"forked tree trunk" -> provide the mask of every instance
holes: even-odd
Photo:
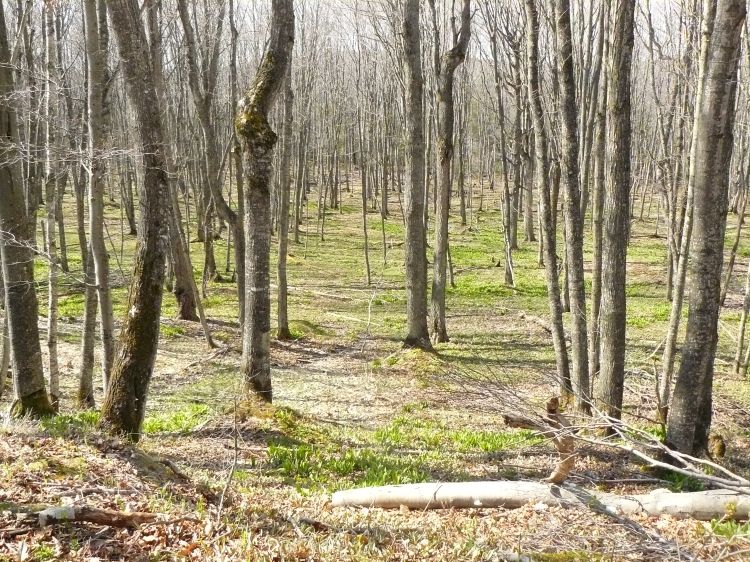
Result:
[[[437,184],[435,239],[431,300],[433,331],[434,342],[440,343],[449,341],[446,324],[446,287],[448,256],[448,225],[451,189],[451,169],[454,153],[454,80],[455,70],[465,59],[470,37],[471,0],[463,0],[460,27],[455,45],[440,56],[436,54],[437,98],[439,118],[438,122],[437,149],[439,165]],[[433,16],[433,22],[436,21],[434,0],[429,0]],[[435,26],[434,31],[437,39],[439,30]]]
[[[406,114],[408,146],[409,172],[405,200],[405,264],[407,307],[407,334],[403,344],[407,347],[415,347],[427,350],[432,349],[427,326],[427,247],[424,217],[425,209],[425,148],[423,122],[423,104],[424,82],[421,59],[421,42],[419,22],[420,4],[419,0],[408,0],[404,5],[402,33],[403,31],[407,79],[406,97],[407,109]]]
[[[607,102],[607,133],[608,173],[604,188],[602,255],[602,287],[599,323],[601,343],[600,360],[600,374],[595,394],[598,408],[609,416],[619,419],[622,405],[624,381],[626,309],[625,281],[626,277],[626,258],[629,233],[631,172],[630,166],[631,150],[631,69],[634,29],[634,12],[635,0],[613,0],[610,6],[610,31],[608,47],[607,77],[608,81]]]
[[[729,172],[732,153],[738,66],[741,36],[747,4],[741,0],[711,0],[704,6],[703,39],[707,44],[705,75],[699,78],[705,91],[698,102],[691,159],[694,169],[694,194],[693,227],[695,234],[690,272],[689,312],[686,337],[682,353],[682,360],[668,417],[667,440],[675,450],[695,454],[703,453],[707,448],[712,412],[712,389],[714,361],[718,336],[719,301],[728,200]]]
[[[127,307],[128,313],[121,334],[118,351],[102,408],[101,424],[110,431],[138,441],[145,412],[147,394],[158,346],[160,318],[167,251],[167,240],[169,193],[162,124],[154,86],[153,73],[146,36],[141,20],[139,6],[137,0],[108,0],[107,5],[117,37],[122,68],[128,92],[135,115],[140,139],[144,180],[141,196],[141,219],[138,244],[135,254],[133,275]]]
[[[18,156],[18,131],[15,111],[7,104],[0,104],[0,192],[0,254],[2,261],[6,311],[11,350],[15,399],[11,413],[15,418],[27,415],[38,417],[54,413],[46,390],[38,326],[38,304],[35,290],[30,290],[33,285],[33,240],[34,224],[27,215],[20,160]],[[14,82],[11,68],[3,4],[0,2],[0,99],[9,99],[14,93]]]
[[[245,191],[245,249],[246,271],[245,296],[245,319],[243,329],[243,353],[242,368],[247,393],[254,392],[262,399],[270,402],[272,398],[272,387],[270,369],[270,276],[271,211],[270,190],[272,178],[272,159],[277,136],[268,123],[268,115],[281,88],[291,56],[294,39],[294,15],[293,0],[272,0],[271,35],[268,47],[256,74],[240,102],[235,124],[236,132],[242,147],[244,167],[248,184]]]

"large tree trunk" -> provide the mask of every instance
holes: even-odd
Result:
[[[460,29],[455,45],[440,56],[436,55],[438,119],[438,151],[439,169],[436,210],[435,244],[431,300],[433,331],[433,339],[439,343],[449,341],[446,324],[446,312],[445,308],[448,253],[448,225],[451,189],[451,169],[454,152],[453,138],[454,134],[454,76],[456,68],[464,61],[470,37],[471,0],[463,0]],[[433,14],[433,22],[436,21],[434,0],[429,0]],[[436,38],[438,37],[438,28],[434,27]]]
[[[733,148],[733,132],[740,42],[746,8],[743,0],[711,0],[705,4],[703,26],[704,46],[707,50],[705,72],[699,79],[705,91],[697,102],[698,113],[694,123],[695,132],[692,149],[694,202],[693,219],[695,236],[690,271],[689,311],[686,338],[682,353],[682,360],[668,417],[667,439],[672,447],[682,452],[700,454],[706,450],[711,420],[713,370],[717,339],[720,288],[727,212],[730,162]]]
[[[604,188],[602,255],[602,286],[599,324],[601,341],[600,362],[600,375],[596,391],[597,407],[609,416],[619,418],[622,405],[624,378],[626,306],[625,288],[627,247],[629,235],[631,172],[630,160],[631,156],[631,69],[633,42],[635,0],[614,0],[610,6],[611,22],[607,70],[608,87],[607,96],[607,131],[608,173]]]
[[[103,16],[97,13],[96,0],[84,0],[84,8],[88,69],[88,96],[89,156],[91,160],[89,171],[89,227],[93,266],[100,314],[100,324],[103,349],[103,385],[106,391],[115,355],[113,306],[109,284],[109,261],[104,234],[104,159],[103,152],[106,147],[107,132],[104,109],[106,70],[106,52],[102,50],[101,31],[99,26]],[[106,28],[106,15],[103,19]]]
[[[107,4],[118,41],[119,51],[127,89],[136,118],[141,145],[144,180],[141,196],[141,224],[127,309],[128,313],[123,327],[118,350],[102,409],[101,424],[112,432],[128,436],[137,441],[145,413],[146,399],[158,345],[161,308],[167,250],[167,240],[169,193],[164,152],[164,139],[159,105],[154,103],[156,93],[148,45],[136,0],[109,0]]]
[[[245,192],[245,259],[246,263],[245,296],[245,316],[243,330],[243,358],[242,363],[246,392],[254,392],[262,399],[270,402],[273,398],[270,370],[270,263],[271,219],[270,190],[272,178],[272,159],[277,137],[268,122],[268,116],[283,82],[290,59],[294,38],[294,17],[293,0],[272,0],[271,35],[269,45],[254,79],[249,85],[240,103],[235,123],[237,135],[241,143],[245,170],[248,181]]]
[[[553,218],[554,209],[552,205],[549,182],[549,166],[547,156],[547,136],[545,128],[539,83],[539,48],[538,44],[539,22],[535,0],[526,0],[525,4],[527,19],[527,79],[534,135],[536,165],[534,171],[539,195],[542,230],[541,234],[552,329],[552,336],[555,352],[557,369],[563,393],[568,394],[570,390],[570,375],[568,357],[563,326],[559,279],[558,278],[555,233]]]
[[[580,204],[578,122],[576,103],[576,88],[574,76],[570,14],[570,0],[555,0],[555,8],[557,45],[558,51],[557,58],[560,89],[560,105],[562,121],[561,158],[564,195],[565,245],[571,318],[572,362],[571,382],[577,410],[588,413],[590,409],[589,398],[589,374],[583,251],[583,222]]]
[[[407,125],[409,169],[409,179],[405,196],[405,263],[407,310],[407,334],[403,345],[428,350],[432,348],[427,327],[427,262],[426,253],[427,247],[424,217],[425,207],[425,148],[423,122],[423,102],[424,82],[421,59],[421,41],[419,23],[420,0],[409,0],[404,4],[403,27],[404,46],[407,71],[407,109],[406,113]]]
[[[38,304],[33,281],[33,234],[34,224],[27,215],[18,148],[18,131],[15,111],[8,105],[0,103],[0,194],[0,254],[2,261],[6,311],[11,350],[15,398],[12,414],[19,417],[26,415],[37,417],[54,413],[46,390],[38,326]],[[3,5],[0,2],[0,99],[10,99],[14,94],[14,83],[11,67]]]

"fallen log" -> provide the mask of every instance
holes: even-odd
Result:
[[[750,496],[729,490],[715,490],[685,493],[674,493],[664,489],[655,490],[650,493],[628,496],[589,491],[570,485],[563,487],[535,481],[491,481],[485,482],[432,483],[411,484],[364,488],[340,491],[333,494],[332,503],[335,507],[347,506],[374,507],[393,509],[403,506],[413,509],[472,508],[519,508],[529,503],[546,506],[583,507],[614,514],[627,515],[642,513],[654,516],[669,515],[680,518],[690,518],[706,521],[723,517],[746,521],[750,514]]]
[[[66,522],[86,522],[113,527],[134,528],[142,524],[154,522],[157,518],[157,514],[141,512],[125,512],[113,510],[96,508],[83,505],[68,505],[47,508],[37,513],[38,522],[41,527]]]

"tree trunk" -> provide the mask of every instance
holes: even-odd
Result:
[[[271,35],[268,48],[254,77],[240,103],[235,123],[237,135],[241,143],[245,170],[248,183],[245,193],[245,249],[246,271],[245,298],[245,318],[243,330],[243,358],[242,363],[246,392],[254,391],[261,399],[271,402],[272,390],[270,367],[270,264],[271,218],[270,190],[272,178],[272,159],[277,137],[268,122],[268,115],[281,88],[291,56],[294,39],[294,19],[293,0],[272,0]]]
[[[421,58],[421,41],[419,23],[420,0],[408,0],[404,6],[403,19],[403,32],[407,77],[407,108],[406,112],[409,167],[409,173],[405,201],[405,264],[407,307],[407,334],[403,344],[407,347],[414,347],[427,350],[432,349],[427,326],[427,247],[424,217],[425,207],[425,147],[423,123],[424,117],[423,105],[424,85]]]
[[[56,131],[59,116],[57,49],[54,19],[54,1],[46,0],[44,11],[45,18],[46,76],[47,81],[45,107],[46,131],[46,157],[45,190],[46,218],[45,222],[46,248],[48,263],[48,320],[47,324],[48,372],[51,403],[56,411],[59,407],[59,369],[57,347],[59,264],[57,245],[56,221],[59,193],[58,183],[60,179],[61,167],[58,161],[60,150],[59,136]]]
[[[547,158],[547,139],[540,96],[539,77],[539,48],[538,44],[539,22],[535,0],[526,0],[525,5],[527,20],[527,79],[534,133],[536,166],[534,171],[539,195],[542,230],[541,234],[552,328],[552,335],[555,352],[558,377],[561,383],[561,389],[564,394],[570,394],[570,375],[568,357],[564,334],[557,264],[555,233],[552,215],[553,211],[549,183],[549,166]]]
[[[94,269],[92,251],[89,245],[87,252],[86,266],[84,271],[86,283],[81,348],[81,364],[79,376],[79,384],[77,398],[77,406],[82,409],[95,408],[95,403],[93,377],[95,358],[95,339],[96,317],[98,309],[97,292],[95,282]]]
[[[553,507],[562,505],[571,507],[576,506],[587,509],[597,506],[597,510],[627,515],[644,514],[654,517],[669,515],[676,518],[689,517],[703,521],[720,518],[729,513],[738,520],[746,520],[750,514],[750,497],[728,490],[715,490],[687,493],[675,493],[665,490],[655,490],[649,494],[622,496],[606,493],[588,491],[577,487],[561,488],[538,482],[516,481],[495,481],[491,482],[454,482],[409,484],[355,489],[338,492],[333,495],[332,502],[334,507],[350,506],[373,507],[396,509],[405,506],[414,510],[458,508],[495,508],[513,509],[533,504],[541,504]]]
[[[162,124],[155,89],[152,63],[137,0],[108,0],[107,5],[117,37],[120,57],[128,93],[135,115],[141,144],[144,181],[141,193],[141,222],[127,309],[128,313],[121,334],[118,352],[102,408],[101,424],[111,432],[125,435],[134,440],[138,440],[145,412],[146,400],[158,345],[161,307],[167,250],[167,240],[169,193]]]
[[[728,201],[729,170],[733,147],[733,132],[739,51],[746,6],[742,0],[713,0],[705,4],[703,24],[703,48],[707,48],[705,73],[698,79],[705,92],[697,102],[697,116],[694,123],[695,132],[691,155],[694,171],[694,194],[693,227],[695,234],[690,272],[689,312],[686,337],[682,353],[682,360],[668,417],[667,440],[677,451],[699,454],[706,451],[711,418],[713,370],[717,339],[720,287]]]
[[[293,108],[294,96],[292,88],[292,66],[290,61],[287,66],[284,96],[284,114],[282,152],[280,162],[280,203],[278,229],[278,250],[277,273],[278,294],[277,311],[278,332],[276,336],[280,339],[291,339],[291,333],[289,328],[288,311],[287,262],[289,231],[290,182],[290,167],[292,148],[293,120]]]
[[[596,390],[597,407],[609,416],[619,418],[622,405],[624,379],[626,308],[625,282],[627,245],[629,236],[631,171],[630,167],[631,149],[631,69],[633,42],[635,0],[616,0],[610,6],[611,25],[608,46],[607,77],[608,81],[607,100],[607,132],[608,172],[603,194],[602,281],[601,306],[599,321],[601,342],[600,361],[600,375]]]
[[[0,255],[2,260],[6,314],[11,348],[15,399],[12,411],[14,417],[30,416],[37,417],[52,414],[53,410],[46,390],[38,326],[38,304],[35,290],[30,290],[33,285],[33,238],[34,224],[27,215],[20,161],[17,153],[19,137],[15,112],[8,105],[0,104],[0,186]],[[14,94],[14,83],[11,68],[3,4],[0,2],[0,99],[7,99]]]
[[[109,282],[109,259],[104,236],[104,159],[103,152],[106,147],[106,125],[103,100],[104,99],[106,52],[101,50],[101,31],[99,27],[102,15],[97,13],[95,0],[84,0],[84,8],[88,69],[88,92],[89,156],[91,160],[89,172],[89,223],[90,241],[93,259],[92,264],[92,271],[95,277],[100,315],[100,325],[103,350],[103,386],[106,391],[115,355],[113,306]],[[104,22],[106,26],[106,16]]]
[[[448,225],[451,189],[451,169],[454,153],[453,137],[454,133],[454,76],[456,68],[464,61],[470,36],[471,0],[464,0],[462,5],[460,31],[456,36],[457,41],[453,47],[440,56],[436,53],[436,60],[438,117],[438,144],[437,148],[439,169],[436,209],[435,243],[431,303],[434,341],[440,343],[449,341],[446,324],[446,312],[445,307],[448,252]],[[435,0],[429,0],[435,22]],[[438,38],[438,31],[436,26],[433,31]]]
[[[576,409],[586,413],[590,413],[589,394],[589,374],[583,251],[583,221],[581,213],[579,170],[578,120],[575,96],[576,90],[574,75],[570,15],[570,0],[555,0],[556,33],[558,53],[557,57],[560,88],[560,106],[562,121],[561,157],[564,194],[564,205],[566,264],[567,281],[571,314],[572,366],[571,380]]]

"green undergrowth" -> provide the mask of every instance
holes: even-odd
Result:
[[[145,418],[142,429],[143,433],[150,434],[168,432],[187,432],[193,429],[210,418],[211,414],[209,407],[203,404],[188,404],[179,409],[153,414]]]
[[[428,405],[422,401],[404,406],[401,414],[388,423],[373,430],[342,429],[336,426],[324,426],[288,408],[277,408],[273,416],[276,426],[283,433],[270,441],[268,451],[268,465],[270,474],[278,476],[301,490],[324,491],[355,487],[413,483],[442,478],[449,473],[453,479],[464,479],[460,459],[455,455],[490,454],[540,443],[541,439],[525,431],[510,430],[494,432],[465,429],[450,429],[444,422],[424,417]]]

